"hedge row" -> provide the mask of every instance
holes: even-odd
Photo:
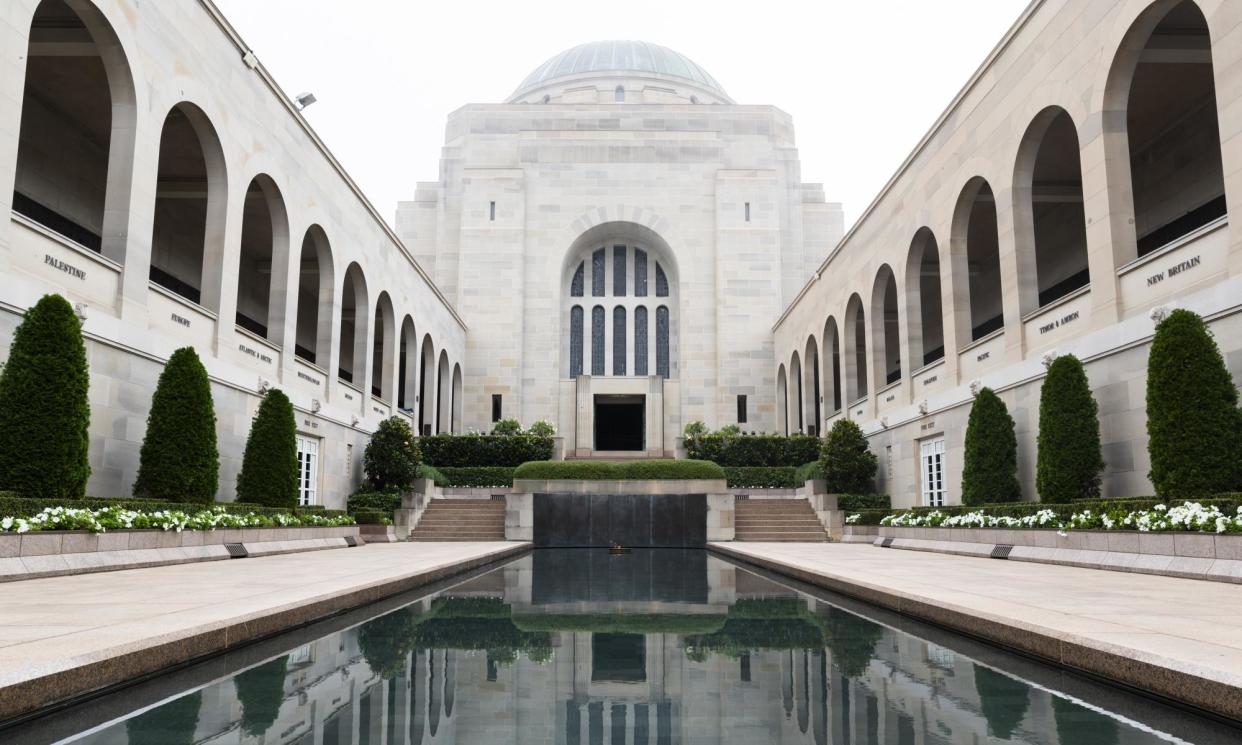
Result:
[[[444,434],[420,437],[418,443],[423,461],[438,468],[489,467],[515,467],[529,461],[541,461],[550,460],[553,454],[553,438],[537,436],[526,432],[512,435]]]
[[[257,504],[238,502],[214,502],[206,505],[198,502],[176,502],[160,500],[132,498],[106,498],[90,497],[72,500],[22,497],[10,492],[0,492],[0,516],[21,517],[30,517],[47,508],[64,507],[95,509],[114,507],[144,512],[175,510],[193,513],[208,507],[223,507],[228,513],[239,514],[254,513],[260,515],[291,514],[311,512],[325,516],[335,516],[347,514],[340,510],[327,510],[318,505],[293,507],[269,507]]]
[[[540,461],[524,463],[514,471],[513,479],[562,480],[722,480],[726,478],[723,469],[715,463],[696,460],[638,460],[620,462],[598,461]]]
[[[796,467],[819,458],[820,452],[820,441],[817,437],[806,435],[746,435],[704,434],[686,438],[685,442],[688,458],[713,462],[722,466],[737,467]]]
[[[794,488],[800,485],[796,478],[798,469],[791,466],[765,467],[738,467],[728,466],[723,468],[729,488]]]
[[[882,510],[891,511],[891,500],[888,494],[842,494],[838,496],[838,508],[847,511],[870,510]]]
[[[822,463],[818,460],[814,460],[798,467],[796,471],[795,480],[798,484],[802,484],[809,480],[824,480],[825,476]]]
[[[347,511],[357,517],[362,512],[379,512],[390,515],[401,506],[401,494],[394,492],[359,492],[349,496],[347,500]]]
[[[512,486],[515,468],[511,467],[444,467],[437,469],[443,477],[443,483],[437,485],[453,487],[478,487],[487,488],[491,487]]]
[[[987,504],[973,506],[959,505],[936,507],[919,507],[899,509],[857,509],[841,507],[851,514],[861,514],[861,518],[851,524],[878,525],[883,517],[911,512],[920,513],[938,511],[950,515],[956,515],[979,511],[995,516],[1012,517],[1021,517],[1034,514],[1046,509],[1054,512],[1058,518],[1065,520],[1074,514],[1089,510],[1099,514],[1114,510],[1136,511],[1150,509],[1159,504],[1169,504],[1169,502],[1155,497],[1138,497],[1097,500],[1083,500],[1067,503],[1024,502]],[[1242,494],[1230,493],[1196,501],[1207,507],[1214,505],[1227,514],[1235,514],[1242,501]]]

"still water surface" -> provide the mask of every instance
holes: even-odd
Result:
[[[425,744],[684,745],[714,744],[903,745],[1022,743],[1039,745],[1242,744],[1240,731],[858,603],[774,581],[699,550],[648,550],[617,556],[598,550],[540,550],[469,578],[326,620],[1,733],[1,743],[71,742],[86,745],[421,745]]]

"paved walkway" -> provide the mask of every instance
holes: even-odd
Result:
[[[1050,565],[877,548],[866,544],[733,543],[710,545],[724,553],[820,586],[956,629],[1238,719],[1242,719],[1242,585]]]
[[[0,584],[0,721],[73,696],[245,642],[343,609],[367,603],[524,550],[529,543],[378,543],[352,548],[19,581]]]

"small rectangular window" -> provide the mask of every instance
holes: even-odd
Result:
[[[743,424],[747,423],[747,395],[737,395],[737,420],[738,424]]]
[[[496,201],[491,201],[489,205],[489,221],[495,221],[496,215]]]
[[[744,206],[745,219],[746,223],[751,221],[751,204],[747,201]]]
[[[502,394],[492,394],[492,422],[498,422],[502,417]]]

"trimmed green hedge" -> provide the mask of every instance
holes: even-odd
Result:
[[[393,512],[371,509],[363,509],[352,513],[356,523],[360,525],[366,524],[370,525],[387,524],[391,524],[393,519]]]
[[[514,467],[445,467],[436,470],[442,475],[444,483],[439,485],[454,487],[491,487],[512,486],[514,471]]]
[[[512,615],[514,626],[525,632],[580,632],[650,634],[660,633],[682,635],[713,633],[721,629],[727,618],[722,614],[695,614],[689,615],[667,614],[624,614],[602,613],[570,614],[521,613]]]
[[[423,462],[439,468],[486,467],[516,467],[526,462],[550,460],[553,454],[553,438],[536,436],[528,433],[510,435],[444,434],[420,437],[418,443]]]
[[[805,435],[732,435],[716,433],[686,437],[685,444],[689,459],[709,461],[728,467],[796,467],[819,457],[820,442],[817,437]]]
[[[1052,361],[1040,390],[1039,426],[1037,437],[1036,489],[1041,502],[1069,502],[1082,499],[1096,499],[1100,497],[1101,477],[1105,465],[1102,458],[1098,411],[1082,362],[1073,355],[1063,355]]]
[[[239,499],[276,507],[289,508],[297,505],[299,470],[296,441],[296,422],[291,402],[281,390],[272,387],[264,396],[251,426],[249,435],[244,449],[242,466],[237,478],[236,492]]]
[[[977,506],[989,500],[1016,502],[1021,501],[1021,488],[1017,478],[1017,445],[1014,421],[1002,399],[991,388],[982,387],[975,397],[969,415],[965,435],[961,492],[963,504]]]
[[[401,505],[401,494],[396,492],[370,491],[366,492],[358,492],[348,497],[347,504],[347,512],[356,516],[361,512],[377,511],[391,515]]]
[[[417,478],[430,479],[435,485],[444,487],[448,485],[446,477],[437,468],[426,463],[420,463],[418,470],[418,474]]]
[[[599,461],[540,461],[524,463],[514,471],[513,479],[566,480],[722,480],[726,478],[723,469],[715,463],[693,460],[638,460],[621,462]]]
[[[851,511],[880,509],[891,510],[891,500],[888,494],[842,494],[838,496],[838,509]]]
[[[767,467],[722,467],[730,488],[793,488],[801,485],[796,478],[797,469],[791,466]]]
[[[883,516],[902,514],[908,512],[923,513],[937,510],[950,516],[979,511],[995,516],[1018,517],[1034,514],[1045,509],[1052,510],[1060,519],[1067,519],[1075,513],[1090,510],[1096,513],[1102,513],[1116,509],[1131,511],[1150,509],[1158,504],[1173,505],[1167,500],[1162,500],[1156,497],[1136,497],[1098,500],[1082,500],[1069,503],[1049,503],[1035,502],[1001,503],[970,506],[962,505],[935,507],[925,506],[884,510],[873,509],[865,510],[852,510],[848,513],[863,515],[854,525],[878,525]],[[1206,507],[1214,505],[1227,514],[1235,514],[1238,507],[1242,505],[1242,494],[1231,493],[1197,501]]]
[[[822,463],[817,460],[802,464],[796,469],[795,480],[798,485],[802,485],[809,480],[823,480],[826,478]]]
[[[175,510],[193,513],[211,507],[224,507],[228,513],[239,514],[254,513],[260,515],[291,514],[311,512],[326,517],[344,515],[346,511],[325,509],[320,506],[272,507],[251,503],[235,502],[215,502],[207,504],[196,502],[176,502],[150,499],[128,498],[109,498],[89,497],[69,501],[53,498],[25,498],[11,492],[0,492],[0,516],[30,517],[47,508],[62,507],[97,509],[116,507],[144,512],[151,512]]]
[[[218,490],[219,460],[214,407],[209,378],[205,368],[192,346],[176,349],[166,363],[157,383],[140,452],[138,473],[132,490],[136,497],[163,499],[179,498],[198,503],[212,503]]]

